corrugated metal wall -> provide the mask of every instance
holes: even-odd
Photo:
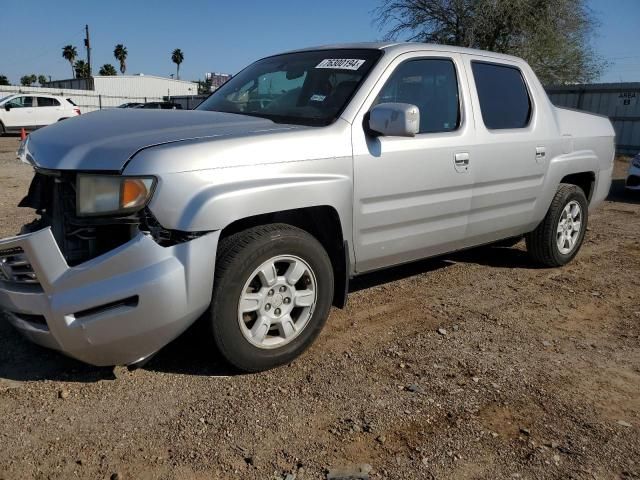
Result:
[[[583,110],[608,116],[613,123],[616,133],[616,144],[618,153],[633,154],[640,152],[640,83],[611,83],[609,84],[574,85],[546,87],[547,92],[552,102],[558,106]]]

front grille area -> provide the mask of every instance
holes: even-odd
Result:
[[[30,186],[28,195],[20,202],[19,206],[35,209],[40,218],[29,224],[24,226],[21,233],[28,233],[50,226],[54,237],[65,259],[70,266],[75,266],[108,252],[128,242],[140,231],[148,233],[159,245],[166,247],[186,242],[207,232],[191,233],[165,229],[157,221],[151,212],[146,208],[136,213],[123,216],[78,217],[76,213],[76,176],[75,172],[46,171],[38,170],[35,175]]]
[[[40,218],[29,224],[24,226],[21,233],[28,233],[50,226],[54,237],[65,259],[70,266],[74,266],[103,254],[127,242],[134,236],[140,221],[137,215],[122,217],[98,217],[84,218],[76,216],[76,204],[75,173],[44,171],[37,171],[30,186],[28,195],[20,202],[19,206],[35,209]]]
[[[0,281],[23,284],[37,284],[39,283],[36,275],[21,248],[11,248],[13,249],[0,250]]]

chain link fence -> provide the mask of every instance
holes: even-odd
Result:
[[[71,100],[74,104],[80,108],[82,113],[87,113],[92,111],[110,108],[114,108],[126,103],[145,103],[153,101],[163,101],[169,98],[165,96],[145,96],[143,97],[106,95],[98,94],[92,91],[50,88],[36,87],[0,86],[0,97],[3,97],[14,94],[25,94],[37,96],[39,94],[43,94],[60,96]],[[194,108],[199,104],[201,100],[190,100],[191,97],[181,97],[181,103],[184,108]],[[186,107],[182,102],[186,98]]]

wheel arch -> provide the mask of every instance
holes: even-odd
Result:
[[[346,304],[350,270],[349,249],[348,241],[345,239],[339,213],[332,205],[320,205],[272,212],[254,215],[235,220],[223,228],[220,237],[222,239],[240,231],[267,224],[282,223],[294,226],[308,232],[322,244],[330,258],[334,274],[334,290],[333,305],[342,309]]]
[[[588,202],[590,202],[592,197],[595,185],[596,179],[596,175],[594,171],[582,171],[584,172],[573,173],[565,176],[560,180],[560,184],[571,184],[576,186],[582,189]]]
[[[588,150],[584,150],[566,154],[560,155],[552,159],[550,163],[544,179],[544,184],[542,193],[537,203],[534,218],[534,226],[543,220],[559,188],[562,183],[568,183],[580,187],[584,192],[588,202],[590,202],[595,191],[600,162],[595,152]]]

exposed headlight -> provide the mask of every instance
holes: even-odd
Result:
[[[78,216],[108,215],[132,213],[143,208],[151,197],[156,181],[154,177],[137,177],[90,175],[80,174],[77,178],[76,206]]]
[[[637,168],[640,168],[640,156],[637,156],[632,159],[632,165]]]

